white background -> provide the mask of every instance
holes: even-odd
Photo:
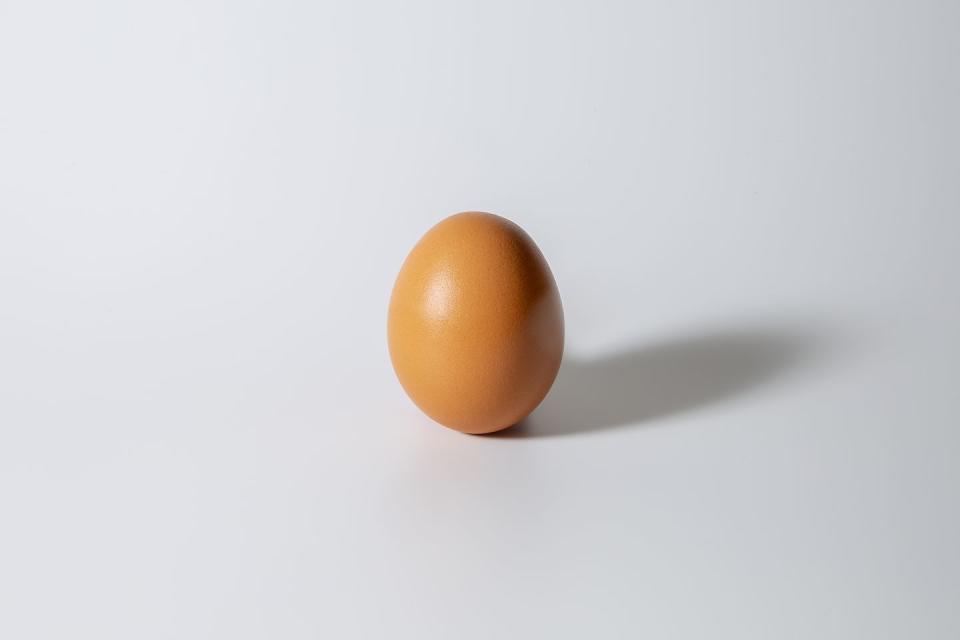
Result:
[[[680,2],[141,2],[0,1],[0,637],[11,639],[298,638],[960,638],[960,286],[960,4],[947,1]],[[533,236],[552,265],[567,311],[565,364],[551,395],[527,423],[502,437],[469,437],[439,427],[417,412],[393,377],[385,342],[386,305],[399,264],[422,233],[445,215],[471,208],[513,218]]]

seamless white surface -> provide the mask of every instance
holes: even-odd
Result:
[[[954,2],[461,2],[0,2],[0,637],[5,638],[691,638],[960,638],[960,412],[958,408],[960,224],[960,5]],[[425,229],[446,215],[465,209],[491,210],[516,221],[535,238],[552,266],[566,306],[567,352],[555,389],[527,424],[500,437],[467,437],[440,427],[420,415],[393,378],[385,343],[386,299],[403,258]]]

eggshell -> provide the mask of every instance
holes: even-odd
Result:
[[[430,229],[410,252],[399,273],[391,297],[388,316],[388,343],[394,370],[408,395],[424,413],[443,425],[469,434],[492,433],[516,424],[536,408],[549,391],[559,369],[563,352],[564,324],[560,296],[549,266],[533,240],[515,223],[490,213],[466,212],[451,216]]]

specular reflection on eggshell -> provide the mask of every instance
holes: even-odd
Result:
[[[423,412],[444,426],[474,434],[494,432],[516,424],[536,408],[549,391],[559,369],[563,351],[564,325],[560,296],[549,266],[535,243],[517,224],[490,213],[467,212],[448,217],[429,230],[410,252],[399,273],[391,297],[388,316],[388,343],[393,366],[405,391]]]

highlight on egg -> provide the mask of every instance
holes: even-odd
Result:
[[[467,434],[493,433],[518,423],[541,403],[555,380],[562,358],[564,338],[563,310],[558,289],[545,258],[529,235],[515,223],[491,213],[465,212],[448,217],[430,229],[413,248],[401,268],[390,299],[388,315],[388,344],[393,367],[404,390],[421,410],[438,423]]]

